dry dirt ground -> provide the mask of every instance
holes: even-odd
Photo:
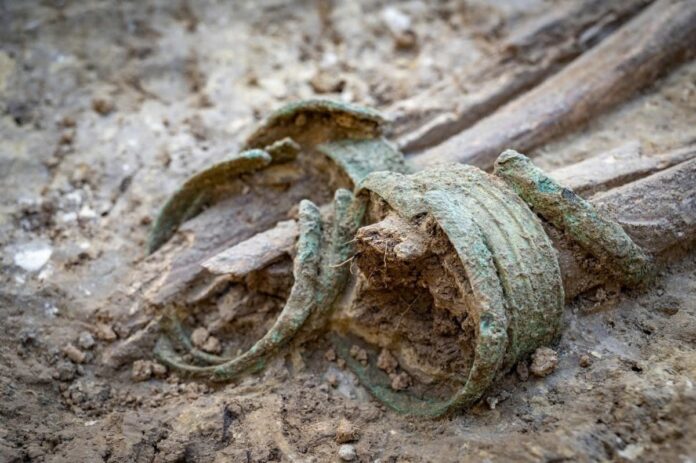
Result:
[[[359,461],[402,462],[439,461],[696,461],[696,255],[682,255],[663,271],[651,289],[617,294],[602,290],[582,297],[567,308],[564,335],[556,347],[560,364],[549,377],[535,378],[511,372],[475,408],[443,420],[407,419],[378,405],[350,374],[324,358],[325,343],[322,338],[271,364],[265,372],[216,388],[170,375],[141,382],[131,380],[131,368],[109,369],[99,359],[114,337],[124,338],[135,328],[119,321],[138,302],[108,297],[137,272],[150,223],[163,201],[188,175],[223,155],[235,151],[259,119],[284,102],[321,94],[386,109],[399,100],[416,95],[452,72],[487,60],[510,29],[556,6],[558,2],[536,0],[483,2],[351,2],[305,1],[215,2],[13,1],[0,1],[0,320],[0,462],[338,461],[336,431],[342,419],[357,431],[353,445]],[[685,63],[622,107],[593,119],[585,129],[552,142],[533,153],[543,167],[561,166],[636,139],[647,149],[670,148],[696,136],[696,64]],[[84,355],[64,353],[67,343],[76,344]],[[405,20],[415,34],[399,35]],[[338,388],[327,384],[329,375],[338,376]]]

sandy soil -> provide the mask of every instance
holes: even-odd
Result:
[[[0,328],[0,462],[135,461],[339,461],[336,431],[349,426],[358,461],[405,462],[432,461],[695,461],[696,444],[696,254],[683,255],[663,271],[650,290],[616,293],[599,289],[567,306],[564,335],[556,347],[560,361],[554,373],[542,379],[512,371],[473,409],[440,421],[409,419],[386,410],[360,387],[354,377],[324,356],[329,344],[320,338],[273,362],[263,373],[215,387],[166,374],[141,382],[133,381],[131,365],[113,370],[100,361],[111,343],[127,336],[148,321],[135,311],[139,302],[124,284],[138,280],[149,224],[167,195],[193,171],[237,149],[261,117],[284,102],[322,94],[383,109],[438,82],[449,71],[487,61],[511,28],[544,12],[555,3],[538,0],[426,4],[415,0],[389,5],[385,2],[281,2],[114,2],[93,0],[80,2],[0,2],[0,241],[1,251]],[[637,139],[648,152],[674,147],[696,138],[696,63],[686,63],[623,106],[592,121],[586,128],[542,147],[535,155],[544,168],[561,166]],[[405,20],[416,38],[395,32]]]

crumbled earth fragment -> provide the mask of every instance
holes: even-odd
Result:
[[[354,446],[349,444],[344,444],[339,447],[338,454],[341,460],[346,461],[352,461],[357,458],[357,454]]]
[[[191,341],[193,345],[199,348],[203,348],[210,335],[207,329],[203,327],[198,327],[192,332],[191,337]]]
[[[152,362],[143,360],[138,360],[133,363],[131,377],[133,381],[138,382],[145,381],[151,378],[153,374]]]
[[[529,377],[529,369],[526,362],[525,361],[521,361],[517,363],[516,367],[516,371],[518,378],[522,381],[526,381]]]
[[[396,358],[392,355],[390,351],[386,349],[382,349],[378,357],[377,364],[378,368],[379,368],[390,374],[395,372],[398,366],[398,362]]]
[[[335,440],[338,444],[344,444],[350,442],[356,441],[359,437],[359,433],[357,427],[352,423],[345,418],[341,418],[336,429]]]
[[[82,351],[72,344],[67,344],[63,349],[63,353],[73,362],[79,364],[83,363],[86,359],[86,354]]]
[[[110,342],[116,340],[117,336],[115,332],[111,326],[104,323],[96,323],[96,334],[97,338],[105,341]]]
[[[79,334],[78,340],[78,345],[83,349],[90,350],[95,344],[95,340],[91,333],[87,332],[88,331],[84,331]]]
[[[536,350],[532,357],[532,362],[530,369],[533,374],[540,377],[545,377],[552,373],[558,364],[558,358],[557,354],[554,350],[547,347],[541,347]]]
[[[409,375],[405,372],[401,372],[399,373],[394,373],[390,375],[391,383],[391,388],[396,391],[406,390],[411,384],[411,379]]]
[[[582,354],[579,360],[579,365],[584,368],[586,368],[590,366],[592,362],[591,357],[586,354]]]

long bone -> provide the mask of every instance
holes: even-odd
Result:
[[[550,176],[579,194],[588,195],[624,185],[696,157],[696,145],[691,145],[663,153],[650,155],[642,154],[640,147],[634,142],[627,145],[550,172]],[[292,246],[298,235],[298,230],[294,221],[284,221],[268,231],[260,233],[225,250],[203,262],[202,267],[208,272],[208,278],[225,277],[241,282],[246,275],[264,268],[282,256],[292,253]]]
[[[470,65],[454,70],[441,81],[425,91],[405,100],[400,100],[384,111],[394,120],[389,133],[404,153],[414,153],[436,145],[464,130],[506,103],[538,84],[561,69],[576,57],[607,38],[615,30],[646,7],[650,2],[635,0],[608,2],[604,0],[584,0],[555,6],[540,17],[515,27],[500,48],[501,54],[490,63]]]
[[[592,117],[624,100],[636,91],[654,81],[657,76],[695,52],[696,38],[696,3],[691,0],[658,0],[594,48],[585,53],[550,78],[448,140],[414,157],[412,161],[422,168],[437,162],[461,162],[484,168],[491,167],[497,155],[509,146],[524,152],[537,147],[545,142],[582,124]]]

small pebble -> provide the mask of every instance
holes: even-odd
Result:
[[[367,365],[368,356],[367,351],[364,349],[356,345],[353,345],[350,350],[350,355],[357,360],[363,365]]]
[[[339,447],[338,454],[342,461],[352,461],[357,458],[357,454],[355,449],[353,445],[348,444],[344,444]]]
[[[96,334],[97,338],[106,341],[110,342],[116,340],[117,336],[115,332],[111,326],[104,323],[96,323]]]
[[[113,101],[108,98],[102,97],[97,97],[92,100],[92,109],[100,115],[104,116],[110,113],[114,110],[114,105]]]
[[[95,344],[95,340],[91,333],[84,331],[79,334],[78,341],[78,345],[83,349],[90,350]]]
[[[326,360],[332,362],[336,360],[337,356],[335,351],[332,347],[331,349],[329,349],[325,352],[324,357]]]
[[[191,342],[197,347],[202,349],[209,337],[209,333],[207,329],[203,327],[198,327],[192,332],[191,337]]]
[[[382,349],[378,357],[377,363],[377,367],[383,370],[388,373],[391,373],[395,372],[398,366],[398,362],[396,358],[392,355],[390,351],[386,349]]]
[[[557,354],[554,350],[547,347],[541,347],[536,350],[532,357],[532,363],[529,370],[535,375],[541,377],[547,376],[554,371],[558,363],[558,358]]]
[[[53,378],[60,381],[70,381],[75,378],[77,373],[76,368],[74,364],[66,360],[63,360],[58,362],[52,375]]]
[[[156,362],[152,362],[152,375],[157,378],[162,378],[166,377],[167,372],[167,368],[166,366]]]
[[[327,382],[330,386],[334,388],[338,386],[338,378],[336,374],[331,373],[329,374],[328,374],[326,378]]]
[[[416,47],[417,43],[417,37],[416,33],[412,30],[406,30],[397,34],[394,39],[394,42],[397,49],[406,50],[412,49]]]
[[[358,440],[359,434],[357,427],[345,418],[341,418],[336,429],[335,440],[338,444],[343,444],[354,441]]]
[[[151,378],[153,373],[152,362],[143,360],[137,360],[132,364],[131,380],[138,382],[145,381]]]
[[[584,368],[586,368],[590,366],[592,362],[591,357],[586,354],[582,354],[579,360],[579,365]]]
[[[394,373],[390,375],[391,383],[391,388],[396,391],[400,391],[408,388],[411,384],[411,379],[409,375],[404,372],[399,373]]]
[[[63,349],[63,353],[73,362],[79,364],[83,363],[86,358],[86,354],[72,344],[67,344]]]
[[[219,354],[222,350],[221,344],[219,340],[214,336],[210,336],[202,346],[202,350],[203,350],[209,353],[215,354]]]

